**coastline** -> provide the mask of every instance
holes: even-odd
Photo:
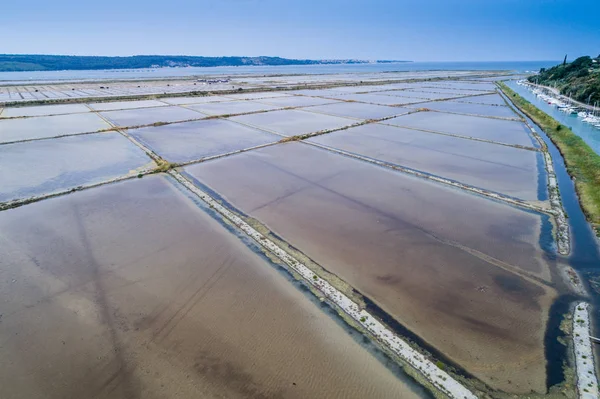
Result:
[[[569,177],[574,181],[575,193],[587,220],[592,226],[594,233],[599,234],[598,225],[591,220],[588,211],[590,203],[584,201],[581,194],[582,186],[581,179],[577,179],[582,167],[580,158],[572,155],[574,151],[581,151],[581,144],[583,140],[569,129],[561,125],[551,117],[516,93],[502,82],[497,83],[502,92],[517,109],[522,112],[540,127],[557,148],[564,161]],[[571,320],[571,341],[573,345],[569,345],[573,359],[574,376],[578,397],[582,399],[598,398],[598,379],[596,373],[594,351],[591,338],[591,312],[590,303],[579,300],[570,306],[571,310],[566,315],[565,321]],[[565,280],[570,282],[572,287],[578,295],[585,299],[589,294],[582,283],[581,276],[572,266],[567,266],[560,272]],[[559,194],[556,174],[549,175],[549,180],[554,180],[554,186],[549,185],[549,192]],[[583,143],[583,147],[591,157],[598,156],[587,144]],[[552,157],[546,148],[545,154],[547,166],[552,167]],[[585,184],[594,185],[593,181]],[[527,123],[528,127],[533,131],[532,127]],[[559,204],[563,214],[562,204]],[[551,202],[555,201],[551,197]]]
[[[579,101],[575,100],[560,93],[559,90],[553,87],[527,82],[527,85],[530,86],[542,88],[551,91],[556,96],[563,101],[568,101],[568,102],[576,104],[578,107],[587,109],[593,111],[600,111],[600,107],[595,107],[588,104],[583,103]]]
[[[567,127],[560,124],[553,118],[530,103],[503,83],[499,82],[499,86],[503,93],[508,96],[517,107],[543,129],[546,134],[558,148],[565,161],[570,176],[575,182],[575,186],[581,205],[588,220],[591,224],[597,236],[600,236],[600,172],[600,155],[596,154],[584,141]]]
[[[428,71],[493,71],[498,73],[505,71],[530,72],[554,65],[557,61],[471,62],[413,61],[412,62],[367,64],[324,64],[273,66],[201,67],[180,67],[153,69],[74,70],[66,71],[38,71],[16,72],[0,72],[0,84],[10,84],[16,82],[23,84],[35,82],[95,80],[127,79],[132,80],[140,80],[169,78],[192,78],[196,76],[228,75],[232,77],[247,75],[258,77],[263,75],[326,74],[353,73],[378,73]]]

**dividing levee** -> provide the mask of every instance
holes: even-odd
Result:
[[[264,224],[273,233],[375,302],[404,325],[476,376],[497,388],[520,392],[545,391],[545,371],[543,341],[548,310],[557,291],[550,284],[552,263],[538,243],[545,217],[380,168],[299,143],[287,143],[188,167],[186,171],[244,213]]]
[[[68,104],[6,107],[0,116],[0,170],[0,231],[0,356],[0,384],[8,397],[185,397],[319,398],[421,397],[456,398],[574,397],[576,390],[571,351],[573,341],[562,317],[574,300],[585,301],[585,287],[566,255],[577,250],[557,185],[557,175],[546,145],[527,119],[506,103],[491,80],[441,80],[442,71],[428,73],[398,74],[244,77],[242,91],[214,85],[215,93],[196,92],[195,82],[114,82],[100,90],[92,82],[63,87]]]
[[[156,398],[176,396],[188,398],[264,398],[283,397],[310,398],[421,397],[426,394],[407,380],[400,379],[350,335],[348,330],[292,285],[276,265],[260,255],[202,209],[174,181],[163,176],[146,176],[0,212],[1,279],[0,286],[2,311],[0,384],[5,398]]]

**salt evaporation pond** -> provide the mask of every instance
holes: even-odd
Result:
[[[184,398],[223,398],[274,397],[309,398],[422,397],[427,395],[409,381],[403,381],[348,334],[347,330],[298,289],[290,289],[290,281],[272,264],[211,217],[163,176],[150,176],[57,198],[0,213],[0,262],[4,278],[0,280],[2,310],[0,383],[5,397],[42,398],[91,397],[121,399],[136,397],[153,398],[176,396]]]
[[[539,243],[544,216],[524,211],[456,190],[434,184],[299,143],[287,143],[187,167],[186,172],[246,214],[262,222],[276,234],[371,299],[405,326],[470,372],[495,387],[525,392],[545,389],[544,338],[547,314],[556,292],[549,284],[553,271],[551,259]]]

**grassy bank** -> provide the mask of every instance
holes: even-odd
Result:
[[[554,119],[517,94],[503,83],[499,82],[500,88],[512,101],[518,108],[539,125],[558,148],[564,158],[568,172],[574,180],[577,193],[584,212],[593,226],[597,235],[600,235],[600,155],[596,154],[582,139],[565,126],[560,124]]]

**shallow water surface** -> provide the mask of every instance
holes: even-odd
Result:
[[[404,90],[399,90],[395,91],[384,91],[372,93],[375,94],[388,95],[405,99],[430,100],[435,100],[456,97],[456,95],[452,95],[440,94],[429,92],[424,92]]]
[[[283,92],[279,92],[258,92],[244,93],[228,94],[225,96],[229,99],[251,99],[249,100],[258,99],[262,99],[280,97],[286,97],[289,95]]]
[[[525,124],[519,121],[513,121],[494,119],[474,116],[450,114],[437,112],[417,112],[407,115],[401,116],[385,121],[386,124],[403,127],[428,130],[444,133],[484,139],[502,143],[522,145],[531,147],[538,146]]]
[[[251,125],[263,129],[276,132],[280,134],[289,136],[317,132],[322,130],[339,128],[356,123],[356,120],[321,114],[306,112],[299,110],[282,110],[264,113],[236,116],[228,119],[238,122]]]
[[[151,107],[157,107],[168,106],[164,102],[156,100],[140,100],[138,101],[123,101],[111,102],[93,103],[89,103],[90,107],[97,111],[108,111],[126,109],[131,109]]]
[[[146,154],[120,134],[112,132],[77,136],[73,136],[56,139],[10,144],[0,146],[0,202],[60,191],[80,186],[99,182],[128,174],[134,170],[152,162]]]
[[[565,113],[550,105],[545,101],[535,96],[530,90],[523,86],[518,85],[513,80],[505,83],[514,91],[530,102],[535,106],[552,117],[560,123],[570,128],[574,133],[582,138],[596,153],[600,154],[600,129],[584,121],[576,115]]]
[[[471,90],[452,87],[445,87],[439,86],[437,87],[423,87],[417,90],[422,93],[430,93],[445,94],[450,97],[450,96],[454,97],[470,95],[477,95],[484,94],[486,91],[476,90]],[[413,88],[408,90],[413,91]],[[494,90],[489,90],[490,93]]]
[[[331,92],[331,93],[348,94],[363,92],[375,91],[379,91],[383,89],[388,86],[374,86],[368,85],[370,86],[345,86],[335,87],[327,90]]]
[[[272,110],[282,108],[278,106],[259,103],[254,101],[244,100],[238,100],[240,101],[217,102],[189,105],[188,107],[208,115],[218,115],[237,114]]]
[[[478,103],[492,105],[499,105],[506,106],[506,102],[503,99],[499,94],[489,94],[485,95],[471,96],[453,100],[457,102]]]
[[[338,116],[345,117],[349,117],[359,119],[378,119],[401,114],[409,112],[410,110],[406,108],[383,106],[379,105],[350,102],[338,102],[340,103],[329,104],[309,107],[302,109],[306,111],[316,112]]]
[[[125,127],[132,126],[149,125],[155,123],[162,122],[166,123],[196,119],[201,119],[207,115],[201,112],[177,106],[160,107],[102,112],[101,114],[117,126]]]
[[[90,112],[90,109],[84,104],[61,104],[57,105],[46,105],[40,106],[20,107],[6,108],[0,115],[2,118],[15,117],[22,117],[41,116],[76,113]]]
[[[418,398],[424,392],[396,376],[346,332],[345,328],[330,317],[269,263],[208,215],[163,176],[147,177],[81,192],[0,213],[0,261],[4,277],[0,282],[2,311],[0,383],[5,397],[37,399],[90,397],[118,399],[179,397],[184,398],[350,398],[385,397]]]
[[[259,220],[292,245],[369,297],[401,323],[469,371],[493,386],[515,392],[545,391],[544,333],[547,313],[556,292],[543,281],[551,279],[551,263],[539,245],[542,216],[332,153],[300,143],[288,143],[187,167],[187,172],[247,214]]]
[[[130,134],[164,158],[172,162],[187,162],[210,156],[218,155],[278,141],[282,137],[226,120],[218,119],[212,119],[154,127],[149,127],[129,130]]]
[[[370,124],[311,138],[310,141],[343,150],[440,176],[510,196],[528,200],[539,200],[537,183],[539,172],[537,168],[537,157],[542,157],[538,152],[487,143],[378,124]]]
[[[350,100],[359,102],[376,104],[383,105],[404,105],[414,103],[425,102],[429,99],[425,98],[423,99],[417,98],[412,98],[400,97],[391,95],[387,95],[379,93],[369,93],[367,94],[350,94],[337,96],[335,97],[345,101]]]
[[[337,95],[344,94],[344,90],[339,90],[335,87],[330,89],[309,89],[295,90],[287,92],[291,95],[300,95],[318,97],[324,97],[326,98],[332,95]]]
[[[568,172],[561,154],[553,143],[542,130],[523,114],[522,115],[534,126],[548,147],[555,169],[561,196],[561,201],[568,216],[568,220],[571,231],[571,254],[564,261],[577,270],[583,278],[584,283],[587,287],[594,305],[592,312],[593,333],[600,331],[600,294],[595,283],[600,276],[600,248],[598,238],[588,222],[579,202],[574,183]],[[563,362],[569,354],[564,346],[558,342],[556,338],[563,334],[558,327],[572,302],[579,299],[571,297],[566,297],[562,303],[551,316],[555,321],[555,329],[548,331],[547,338],[547,346],[553,361],[548,363],[549,375],[548,383],[557,384],[564,380]],[[513,88],[525,91],[520,95],[528,94],[523,87],[517,85],[513,82],[507,82]],[[596,359],[600,355],[596,345],[595,352]],[[530,99],[535,105],[536,96]],[[538,106],[543,109],[543,102]]]
[[[440,101],[417,104],[418,107],[426,108],[439,111],[457,113],[506,118],[518,119],[518,117],[508,106],[488,105],[473,103],[460,102],[452,100],[453,101]],[[472,98],[476,99],[477,97]]]
[[[187,97],[164,98],[160,100],[170,104],[175,105],[194,104],[226,101],[231,101],[231,98],[220,96],[191,96]]]
[[[281,107],[299,107],[319,105],[335,102],[335,100],[324,99],[320,98],[297,96],[288,96],[284,97],[280,97],[268,98],[257,100],[264,103],[274,105]]]
[[[456,81],[449,81],[433,82],[428,82],[422,83],[423,87],[442,87],[452,89],[462,89],[478,91],[494,91],[497,87],[491,83],[484,83],[482,82],[478,83],[474,82]]]
[[[82,113],[80,114],[62,115],[12,119],[0,119],[0,143],[52,137],[62,135],[94,132],[111,128],[111,126],[94,113]]]

